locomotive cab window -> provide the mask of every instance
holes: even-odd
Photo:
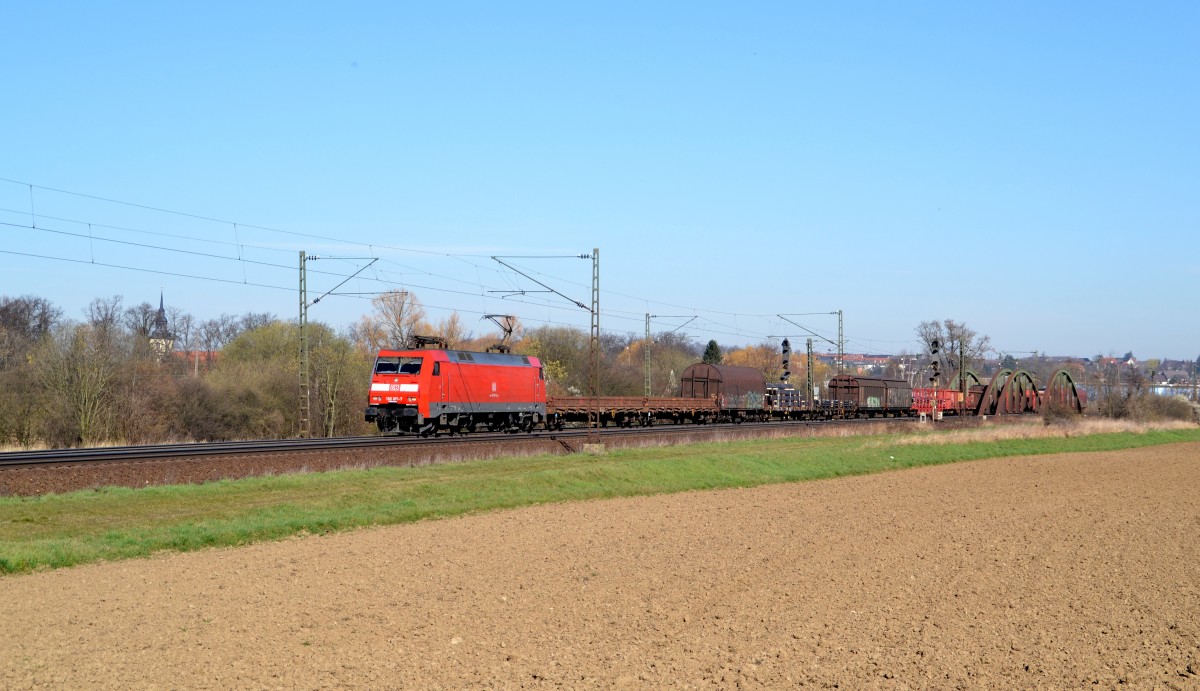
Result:
[[[381,374],[418,374],[421,369],[422,358],[416,357],[379,357],[376,362],[374,373]]]

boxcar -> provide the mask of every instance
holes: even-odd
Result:
[[[722,412],[722,416],[735,420],[761,417],[764,413],[766,386],[765,378],[758,370],[749,367],[696,363],[682,372],[680,397],[685,398],[715,398]]]
[[[906,380],[862,377],[843,374],[831,378],[828,385],[830,399],[840,402],[856,411],[861,415],[872,416],[880,415],[885,416],[910,415],[912,407],[912,389]]]

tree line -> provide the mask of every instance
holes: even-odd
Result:
[[[173,344],[166,352],[150,337],[158,310],[147,303],[126,306],[120,296],[93,299],[79,321],[65,318],[61,310],[42,297],[0,297],[0,443],[23,446],[66,446],[284,437],[293,436],[298,426],[298,335],[296,322],[284,322],[269,313],[250,313],[200,320],[178,309],[166,309]],[[364,432],[358,402],[365,400],[371,357],[328,326],[310,323],[314,429],[327,436]]]
[[[154,339],[159,310],[146,302],[127,306],[121,296],[93,299],[79,319],[67,319],[59,308],[44,298],[27,295],[18,297],[0,296],[0,446],[66,446],[293,437],[299,430],[299,336],[297,322],[255,312],[201,320],[179,308],[164,308],[171,348]],[[308,323],[310,389],[309,418],[313,435],[338,436],[374,433],[362,419],[374,356],[381,349],[410,347],[415,336],[438,336],[448,348],[467,350],[499,349],[538,357],[544,366],[548,393],[553,396],[587,396],[590,334],[579,328],[551,325],[526,328],[518,319],[500,314],[472,326],[455,313],[438,322],[430,321],[420,301],[412,292],[394,291],[373,298],[371,312],[341,331],[319,322]],[[646,348],[651,349],[649,376],[651,396],[677,396],[684,369],[699,361],[753,367],[768,381],[778,381],[783,373],[780,345],[770,342],[724,349],[713,340],[703,344],[681,333],[663,332],[646,337],[605,331],[599,339],[600,396],[643,396],[646,389]],[[916,332],[922,343],[938,342],[944,356],[943,382],[955,381],[960,351],[967,369],[980,361],[989,341],[960,322],[921,322]],[[1165,403],[1147,398],[1147,382],[1115,370],[1093,389],[1095,412],[1116,417],[1142,417]],[[906,377],[921,387],[931,355],[928,348],[923,354],[895,357],[879,375]],[[791,353],[791,383],[804,389],[806,353]],[[813,362],[814,381],[823,389],[833,372],[828,363]]]
[[[66,318],[61,309],[42,297],[28,295],[16,297],[0,296],[0,445],[57,447],[291,437],[299,430],[299,338],[297,321],[254,312],[202,320],[174,306],[163,309],[171,339],[169,350],[153,339],[158,309],[149,303],[127,304],[121,295],[94,299],[77,319]],[[380,349],[408,347],[416,335],[441,337],[449,348],[473,350],[501,347],[542,360],[550,396],[586,395],[590,336],[580,328],[550,325],[528,328],[509,316],[467,325],[457,312],[439,321],[430,321],[419,299],[411,292],[395,291],[374,297],[371,312],[341,331],[320,322],[309,322],[310,424],[314,436],[368,435],[374,430],[362,420],[374,356]],[[651,348],[651,395],[677,396],[682,371],[702,358],[704,346],[680,333],[658,332],[647,343],[644,336],[603,332],[600,339],[601,396],[642,396],[646,390],[645,348]],[[765,343],[721,352],[719,361],[758,368],[768,380],[777,380],[783,370],[778,345]],[[803,355],[792,357],[792,372],[803,372]],[[828,367],[817,363],[820,380],[828,378]]]

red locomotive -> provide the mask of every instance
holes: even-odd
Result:
[[[376,424],[383,434],[411,434],[462,433],[474,431],[530,431],[546,418],[546,397],[543,371],[538,358],[522,355],[445,350],[380,350],[375,362],[365,420]]]

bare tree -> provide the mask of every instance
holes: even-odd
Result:
[[[197,330],[197,321],[194,316],[180,308],[171,306],[166,308],[166,312],[170,330],[175,335],[176,350],[188,350],[193,347],[193,343]]]
[[[50,334],[53,328],[62,321],[62,312],[48,300],[30,295],[14,298],[0,297],[0,356],[4,356],[2,361],[6,366],[11,359],[18,357]]]
[[[703,350],[700,344],[688,338],[686,334],[678,332],[660,332],[653,337],[651,354],[652,390],[653,395],[674,396],[679,394],[679,377],[686,368],[700,360]]]
[[[62,318],[62,312],[46,299],[29,295],[12,298],[6,296],[0,297],[0,325],[13,334],[35,341],[49,334],[51,330]]]
[[[11,335],[5,327],[0,324],[0,372],[9,366],[10,359],[14,352],[14,340]]]
[[[373,355],[380,350],[385,342],[385,338],[379,324],[369,315],[362,315],[358,321],[348,327],[347,335],[354,344],[361,352]]]
[[[236,327],[238,329],[237,333],[229,335],[230,340],[243,332],[263,327],[278,320],[275,314],[267,312],[256,313],[254,312],[247,312],[239,318]]]
[[[120,327],[123,313],[123,296],[115,295],[110,298],[94,298],[84,311],[88,323],[98,330],[108,332],[114,331]]]
[[[441,337],[445,340],[447,348],[459,348],[463,342],[468,340],[472,337],[465,329],[457,312],[452,312],[448,317],[440,322],[434,330],[434,335]]]
[[[119,364],[118,355],[112,349],[111,342],[100,336],[94,327],[86,325],[66,325],[55,333],[54,338],[47,340],[38,359],[38,376],[54,404],[62,407],[65,420],[73,427],[74,436],[68,431],[60,436],[60,442],[73,440],[84,443],[94,443],[107,438],[111,420],[113,384]]]
[[[134,335],[141,338],[147,338],[152,331],[157,313],[157,309],[147,302],[143,302],[137,305],[127,308],[124,313],[124,321],[127,328]]]
[[[205,321],[199,325],[200,341],[206,351],[212,352],[219,350],[242,333],[237,316],[223,314],[219,317]]]
[[[432,330],[425,322],[425,312],[420,302],[414,294],[406,291],[389,291],[372,299],[374,310],[373,314],[364,316],[351,329],[351,335],[360,348],[370,352],[388,348],[404,348],[409,346],[413,335]]]
[[[950,318],[940,322],[935,320],[921,322],[916,329],[916,333],[923,345],[926,357],[932,358],[931,345],[936,339],[940,349],[939,356],[944,368],[942,372],[944,382],[953,382],[958,375],[960,352],[964,361],[963,366],[969,369],[974,363],[983,359],[986,353],[991,350],[990,339],[987,335],[982,336],[965,324]]]
[[[346,338],[336,335],[323,324],[315,332],[312,344],[312,369],[314,377],[314,389],[315,417],[321,421],[322,434],[327,437],[354,432],[362,427],[361,415],[357,414],[359,405],[367,396],[366,383],[369,378],[370,360]]]
[[[248,312],[241,316],[232,315],[225,313],[216,318],[206,320],[193,326],[196,335],[189,341],[190,347],[204,349],[206,356],[211,365],[212,353],[216,352],[245,333],[259,329],[277,322],[275,315],[266,312],[260,313]]]

